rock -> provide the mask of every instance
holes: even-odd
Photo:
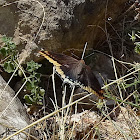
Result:
[[[4,87],[5,89],[6,83],[0,75],[0,138],[3,138],[8,136],[20,129],[23,128],[29,124],[29,119],[23,106],[19,100],[18,98],[15,98],[8,108],[7,107],[12,100],[15,94],[13,90],[8,86],[6,88],[3,92]],[[21,135],[17,135],[12,138],[15,140],[25,140],[27,138],[25,134],[23,133],[19,134]]]
[[[2,4],[4,4],[4,0],[3,3],[1,0],[0,2],[0,6],[1,4],[0,9],[0,26],[1,24],[0,29],[0,34],[2,35],[11,36],[9,37],[14,37],[14,35],[15,29],[18,23],[18,16],[15,12],[16,8],[15,5],[8,6],[2,7]]]
[[[116,1],[109,0],[107,4],[106,1],[98,0],[99,1],[93,0],[75,0],[77,1],[69,0],[70,1],[64,0],[50,0],[46,1],[42,0],[38,1],[26,0],[18,0],[18,1],[5,4],[5,6],[0,8],[0,22],[2,26],[0,28],[0,34],[3,35],[12,36],[18,47],[20,51],[24,47],[24,43],[29,41],[31,42],[35,42],[39,48],[36,52],[41,48],[43,48],[46,50],[53,50],[57,52],[61,52],[67,49],[73,48],[78,49],[82,49],[86,41],[88,43],[88,48],[95,48],[96,44],[102,41],[106,38],[106,34],[104,32],[105,20],[107,20],[111,23],[113,23],[121,12],[122,12],[124,5],[127,0],[114,0]]]

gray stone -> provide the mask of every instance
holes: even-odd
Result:
[[[23,106],[17,97],[15,98],[8,108],[7,107],[12,100],[15,94],[13,90],[8,86],[6,88],[3,92],[4,87],[5,89],[6,83],[0,75],[0,139],[7,136],[12,134],[14,132],[22,128],[23,128],[29,124],[29,120],[26,113],[24,112],[26,112]],[[22,133],[19,135],[17,135],[12,138],[15,140],[24,140],[26,139],[26,135]],[[7,130],[9,129],[8,133],[6,133],[6,129]]]

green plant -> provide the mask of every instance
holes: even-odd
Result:
[[[136,42],[134,43],[135,45],[135,52],[139,54],[140,54],[140,42]]]
[[[35,71],[42,66],[41,65],[41,64],[36,63],[33,61],[29,61],[31,62],[27,62],[27,65],[26,69],[29,74],[27,83],[26,84],[26,90],[30,90],[31,92],[31,94],[29,95],[25,95],[24,98],[28,104],[32,104],[34,103],[41,104],[42,106],[42,101],[45,91],[45,90],[40,87],[39,88],[40,78],[40,74]]]
[[[134,49],[136,53],[140,54],[140,41],[135,41],[138,39],[140,39],[140,35],[139,37],[140,32],[138,30],[138,34],[137,32],[136,34],[134,30],[132,30],[132,35],[128,34],[129,35],[131,40],[133,41],[135,45],[135,49]]]
[[[24,72],[24,73],[29,76],[26,76],[27,80],[26,84],[24,88],[30,92],[32,94],[28,94],[24,96],[24,100],[25,99],[27,104],[41,104],[43,103],[42,99],[45,92],[46,91],[39,86],[40,80],[40,74],[36,72],[39,67],[40,69],[41,65],[41,64],[36,63],[33,61],[29,61],[31,62],[27,62],[27,64],[25,68],[22,67],[23,70],[24,71],[22,73],[21,69],[18,69],[18,71],[15,75],[15,76],[19,75],[21,78],[23,75],[23,73]],[[5,72],[12,73],[16,70],[18,63],[17,58],[19,53],[14,42],[13,42],[12,38],[11,38],[4,36],[3,35],[2,42],[3,40],[3,45],[0,49],[1,59],[2,57],[1,65],[3,68]],[[23,81],[25,81],[25,78],[23,78]]]
[[[4,70],[9,73],[14,72],[15,69],[17,65],[14,61],[17,59],[17,54],[18,50],[17,52],[15,43],[13,43],[12,38],[9,38],[5,36],[3,36],[2,40],[4,44],[3,46],[0,50],[0,52],[3,58],[5,58],[5,60],[3,64],[0,65],[3,66]]]

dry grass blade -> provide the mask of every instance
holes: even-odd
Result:
[[[115,83],[120,82],[118,81],[122,81],[122,79],[123,79],[139,71],[140,71],[140,68],[136,70],[118,79],[113,81],[113,82],[110,83],[102,87],[102,89],[104,89]]]

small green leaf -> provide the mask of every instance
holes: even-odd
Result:
[[[45,92],[45,90],[41,88],[39,93],[40,93],[41,96],[44,96]]]
[[[31,90],[32,88],[32,84],[28,81],[26,84],[26,88],[27,90]]]
[[[135,42],[136,38],[134,29],[133,31],[132,29],[132,35],[128,34],[129,35],[131,40],[134,42]]]
[[[136,42],[133,44],[137,45],[135,47],[135,52],[139,54],[140,54],[140,42]]]
[[[24,98],[26,101],[26,103],[31,104],[34,102],[32,98],[31,99],[30,95],[25,95]]]
[[[8,48],[4,47],[0,49],[0,53],[4,56],[7,56],[8,55],[7,50],[7,49]]]
[[[10,44],[10,49],[12,50],[16,48],[16,45],[13,43]]]
[[[34,86],[31,91],[31,93],[37,93],[37,88],[38,87]]]
[[[41,64],[36,63],[32,60],[33,61],[27,62],[27,70],[28,72],[32,72],[36,70],[40,67],[41,67]]]
[[[38,101],[37,104],[39,105],[43,105],[43,102],[42,101]]]
[[[38,73],[35,73],[34,76],[36,78],[36,82],[40,82],[40,77],[42,76]]]
[[[9,62],[5,62],[4,65],[4,70],[9,73],[14,72],[15,68],[14,62],[13,64],[11,61],[7,61]]]
[[[3,35],[2,40],[4,43],[8,43],[12,41],[12,39],[13,38],[4,36]]]

